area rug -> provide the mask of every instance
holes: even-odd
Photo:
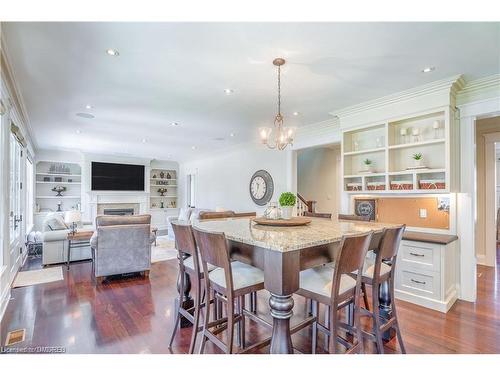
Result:
[[[166,236],[158,236],[157,239],[157,246],[152,245],[151,252],[151,262],[154,263],[178,258],[177,257],[177,251],[175,248],[175,242]]]
[[[22,287],[52,282],[64,280],[63,276],[62,267],[60,266],[58,267],[54,267],[46,268],[38,270],[24,271],[19,272],[13,284],[13,288]]]

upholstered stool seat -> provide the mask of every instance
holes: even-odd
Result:
[[[188,268],[194,272],[195,269],[193,256],[191,256],[184,260],[184,265],[187,269]],[[210,272],[216,269],[217,267],[213,265],[209,264],[207,264],[208,271]],[[200,265],[201,263],[201,258],[202,257],[198,256],[199,262]],[[203,273],[203,271],[204,270],[200,269],[200,273]]]
[[[329,266],[321,266],[314,268],[305,270],[300,272],[300,289],[304,290],[330,298],[331,294],[332,283],[334,272],[334,268]],[[347,274],[343,274],[340,279],[339,294],[342,294],[356,287],[356,280]]]
[[[259,284],[264,283],[264,275],[263,271],[257,268],[238,261],[233,261],[231,264],[233,283],[233,288],[235,291],[249,287]],[[226,288],[226,282],[225,273],[223,268],[217,268],[210,272],[209,278],[212,282],[222,287],[222,288]]]

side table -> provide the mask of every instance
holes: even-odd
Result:
[[[90,246],[90,240],[94,232],[92,231],[80,231],[73,233],[69,232],[67,237],[68,241],[67,267],[68,271],[70,266],[71,249]]]

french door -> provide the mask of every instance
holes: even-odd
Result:
[[[10,252],[11,268],[15,268],[21,258],[23,245],[22,241],[23,235],[23,185],[22,181],[23,175],[22,161],[23,157],[23,148],[13,133],[10,136],[10,205],[9,222]]]

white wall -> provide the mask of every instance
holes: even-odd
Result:
[[[297,190],[306,200],[316,200],[316,211],[323,213],[332,213],[333,217],[337,217],[339,211],[340,197],[340,188],[339,184],[340,176],[340,144],[336,147],[320,147],[304,149],[297,152]]]
[[[201,157],[197,160],[185,162],[180,164],[179,188],[181,197],[181,207],[185,207],[187,174],[196,173],[196,206],[200,208],[214,209],[218,207],[236,211],[256,211],[261,214],[265,208],[255,205],[249,194],[249,184],[251,176],[258,170],[265,169],[271,174],[274,182],[274,194],[271,201],[277,201],[281,192],[292,190],[290,179],[287,179],[287,171],[292,155],[291,151],[268,150],[264,145],[248,143],[223,152]]]
[[[159,168],[172,169],[178,172],[178,162],[174,161],[152,160],[148,159],[114,155],[89,153],[83,153],[76,151],[54,150],[43,149],[37,152],[36,162],[42,160],[68,162],[72,162],[80,164],[82,168],[82,180],[81,201],[83,221],[90,221],[93,219],[90,214],[89,203],[89,194],[91,191],[91,162],[93,161],[113,163],[136,164],[145,166],[145,187],[144,194],[149,194],[149,175],[150,168]]]

